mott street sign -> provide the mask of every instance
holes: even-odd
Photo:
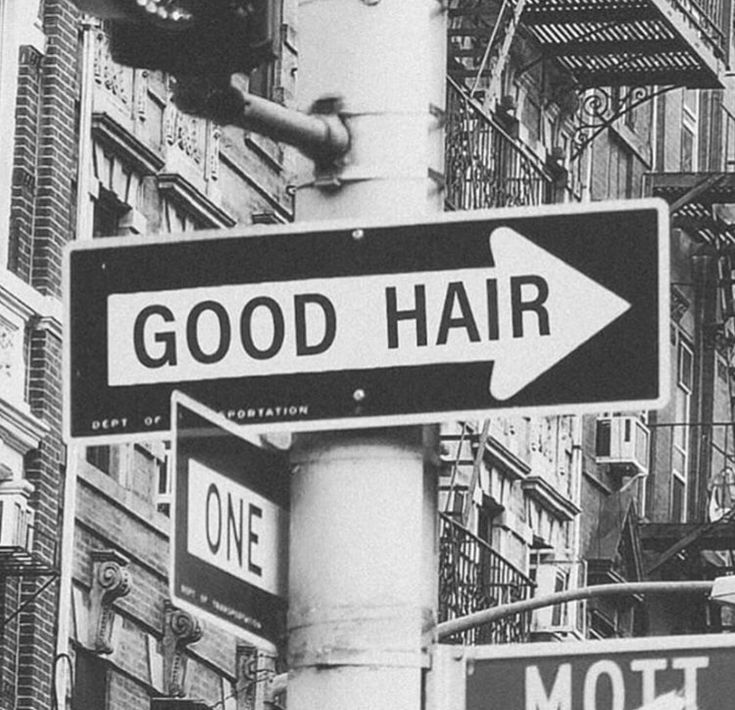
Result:
[[[169,578],[171,597],[176,605],[208,618],[242,637],[251,635],[274,644],[284,637],[287,600],[287,564],[289,491],[288,464],[284,457],[250,442],[237,433],[238,427],[176,391],[172,397],[173,449],[169,462],[173,485],[173,545]]]
[[[434,421],[491,410],[658,407],[665,401],[668,306],[668,212],[663,202],[651,200],[442,215],[431,222],[406,224],[332,223],[188,235],[174,241],[118,239],[76,244],[68,251],[68,392],[67,433],[70,438],[113,438],[168,430],[168,397],[176,387],[236,421],[269,429],[305,430]]]
[[[735,694],[735,674],[731,671],[735,660],[735,642],[730,636],[694,636],[656,637],[602,641],[465,647],[463,654],[457,653],[457,647],[440,646],[436,667],[438,676],[433,681],[447,710],[731,710]]]

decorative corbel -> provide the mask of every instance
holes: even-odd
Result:
[[[267,697],[268,685],[275,676],[275,657],[271,656],[251,645],[238,643],[236,651],[236,666],[237,710],[264,710]]]
[[[90,594],[90,603],[89,646],[98,654],[110,654],[114,651],[111,641],[114,619],[114,611],[112,607],[114,601],[128,594],[132,586],[129,572],[126,568],[128,563],[127,559],[114,550],[103,550],[97,549],[91,551],[92,567],[92,586]]]
[[[170,697],[180,697],[185,695],[184,685],[185,681],[187,659],[185,654],[186,646],[199,640],[202,636],[203,631],[199,620],[189,613],[175,607],[170,601],[166,601],[164,607],[163,652],[163,673],[164,693]]]

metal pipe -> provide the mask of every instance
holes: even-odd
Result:
[[[234,125],[295,147],[319,165],[332,163],[347,153],[351,145],[350,132],[338,113],[339,100],[335,98],[322,99],[315,102],[311,113],[295,110],[250,93],[239,74],[231,77],[219,76],[178,76],[173,98],[174,102],[181,111],[213,120],[223,125]]]
[[[350,147],[350,134],[347,127],[342,121],[337,113],[315,113],[309,114],[284,107],[278,104],[248,93],[242,93],[243,105],[240,120],[237,125],[267,136],[277,141],[284,142],[295,147],[318,163],[329,162],[346,154]]]
[[[513,615],[574,600],[614,595],[653,594],[706,593],[712,591],[713,581],[647,581],[596,585],[568,590],[508,604],[500,605],[465,616],[438,624],[437,633],[439,640],[446,638],[454,634]]]

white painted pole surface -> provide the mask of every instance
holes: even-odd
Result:
[[[296,436],[294,443],[289,573],[289,710],[420,710],[423,677],[435,632],[437,591],[435,427],[405,428],[320,433]],[[297,220],[374,217],[409,219],[442,209],[442,193],[428,171],[443,172],[443,132],[433,107],[444,107],[445,45],[445,14],[438,0],[300,0],[298,18],[299,38],[298,107],[307,111],[315,101],[329,97],[341,97],[343,116],[351,133],[351,148],[344,165],[326,178],[336,178],[337,188],[325,189],[309,170],[301,176],[296,205]]]
[[[328,97],[342,98],[342,115],[351,133],[352,146],[345,165],[337,175],[343,187],[331,192],[310,183],[312,176],[303,174],[296,202],[296,220],[328,219],[363,216],[395,218],[422,216],[442,209],[443,192],[427,175],[430,169],[443,173],[443,134],[440,117],[432,113],[430,107],[444,107],[446,40],[446,15],[439,0],[300,0],[298,9],[299,55],[297,90],[299,109],[308,111],[316,101]]]
[[[375,710],[416,710],[420,708],[422,673],[427,661],[426,649],[434,634],[437,574],[435,568],[435,470],[423,460],[422,428],[408,427],[401,429],[327,433],[296,438],[292,459],[297,464],[292,491],[289,609],[289,655],[288,710]]]

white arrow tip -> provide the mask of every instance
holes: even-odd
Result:
[[[498,277],[498,300],[505,317],[503,343],[495,360],[490,381],[490,394],[497,400],[507,400],[626,312],[631,304],[561,260],[538,246],[511,228],[499,227],[490,234],[489,243]]]

